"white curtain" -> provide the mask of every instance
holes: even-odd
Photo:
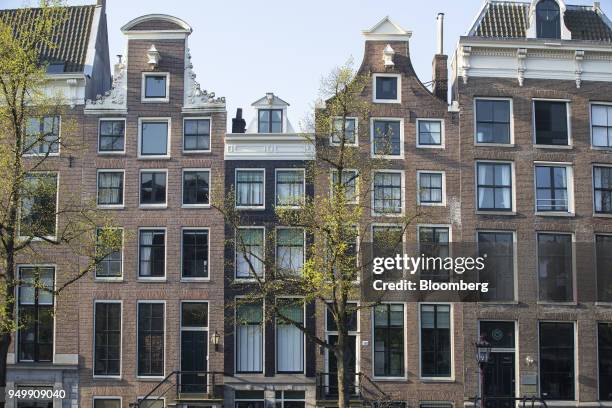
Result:
[[[101,204],[117,204],[121,202],[121,196],[120,198],[121,189],[122,173],[117,173],[104,172],[99,174],[100,180],[100,200],[99,200]]]
[[[152,250],[151,246],[153,241],[153,232],[141,232],[140,237],[140,276],[151,276],[152,263],[151,254]]]
[[[260,171],[239,171],[236,176],[237,191],[236,192],[238,205],[263,205],[263,173]]]
[[[277,370],[280,372],[302,372],[304,367],[304,336],[298,328],[292,325],[277,325]]]
[[[262,371],[262,363],[263,359],[262,352],[263,348],[262,335],[262,325],[238,325],[237,330],[237,355],[236,359],[237,365],[236,369],[240,372],[258,372]]]

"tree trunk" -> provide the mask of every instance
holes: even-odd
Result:
[[[4,408],[5,406],[6,391],[7,371],[7,359],[9,347],[11,340],[10,334],[6,333],[0,336],[0,408]]]
[[[344,356],[345,352],[343,342],[344,344],[344,339],[341,338],[344,336],[338,335],[337,348],[336,356],[337,364],[337,373],[338,395],[338,408],[348,408],[349,401],[348,392],[346,385],[345,376],[346,378],[345,371]]]

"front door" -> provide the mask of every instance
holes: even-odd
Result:
[[[181,385],[181,392],[186,393],[206,393],[207,378],[205,373],[207,370],[207,345],[208,343],[206,331],[183,331],[181,334],[181,373],[180,377]]]
[[[337,368],[338,370],[337,360],[334,354],[328,351],[328,366],[327,368],[328,376],[326,384],[328,385],[327,390],[327,395],[337,395],[338,393]],[[350,375],[354,377],[356,373],[356,336],[350,335],[347,340],[348,345],[345,352],[350,352],[351,354],[349,358],[349,365],[346,369],[350,374]],[[337,335],[329,335],[329,343],[333,345],[337,340]],[[349,391],[353,394],[357,391],[353,388]],[[356,384],[356,377],[355,382]]]
[[[510,408],[514,406],[514,400],[509,399],[515,397],[515,356],[513,352],[493,352],[487,365],[485,370],[484,387],[485,404],[486,408]]]

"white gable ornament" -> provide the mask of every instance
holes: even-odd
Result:
[[[147,52],[148,63],[152,69],[155,69],[158,65],[161,60],[161,56],[159,52],[156,48],[154,44],[152,44],[150,48]]]
[[[183,109],[191,110],[198,109],[204,109],[214,107],[218,107],[225,108],[225,97],[216,97],[214,92],[210,92],[201,89],[201,86],[196,79],[196,75],[193,69],[193,65],[191,61],[190,49],[186,50],[184,95],[184,105]]]
[[[403,28],[394,22],[387,16],[369,29],[361,31],[366,39],[366,40],[391,41],[407,41],[411,38],[412,32]]]
[[[104,95],[97,95],[94,100],[87,100],[85,106],[85,113],[103,113],[109,111],[116,113],[127,113],[127,77],[126,73],[127,67],[127,59],[115,65],[115,74],[113,78],[113,82],[110,90],[106,91]]]
[[[394,66],[393,58],[395,53],[395,52],[392,47],[388,43],[383,51],[383,60],[385,67],[390,67]]]

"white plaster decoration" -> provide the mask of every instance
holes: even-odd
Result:
[[[112,87],[103,95],[97,95],[95,100],[86,100],[85,113],[89,113],[94,114],[106,112],[123,113],[127,113],[127,58],[123,62],[116,64],[115,68]]]
[[[407,41],[411,38],[412,32],[403,28],[391,20],[389,16],[385,16],[382,20],[369,29],[361,31],[366,39],[366,40],[381,41]]]
[[[470,57],[472,49],[472,47],[470,46],[463,46],[462,49],[462,56],[463,62],[462,67],[461,74],[463,81],[464,84],[467,84],[469,74],[470,64]]]
[[[227,134],[225,140],[225,160],[314,160],[315,156],[315,148],[312,139],[312,135],[295,133],[287,134],[264,134],[243,133],[239,134]]]
[[[519,48],[517,51],[517,60],[518,64],[517,73],[517,78],[520,86],[523,87],[526,69],[526,67],[527,49],[523,48]]]
[[[156,48],[154,44],[153,43],[147,52],[148,64],[154,69],[156,68],[161,60],[161,56],[159,52]]]
[[[395,52],[392,47],[388,44],[387,44],[383,51],[383,60],[385,67],[390,67],[394,66],[393,58],[395,53]]]
[[[76,78],[71,78],[66,80],[67,85],[69,90],[69,103],[71,108],[74,108],[78,100],[78,82]]]
[[[210,92],[201,89],[201,86],[196,79],[196,75],[193,69],[193,65],[191,61],[190,49],[186,49],[185,70],[184,103],[183,110],[194,110],[212,108],[225,108],[225,97],[216,97],[215,92]]]
[[[584,56],[585,52],[582,50],[576,50],[575,53],[575,62],[576,70],[575,68],[576,82],[576,87],[579,88],[581,87],[583,68],[582,69],[583,65]]]

